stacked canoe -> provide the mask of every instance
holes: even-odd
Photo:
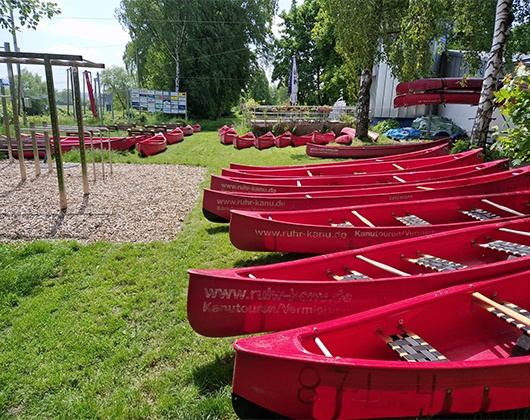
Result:
[[[231,243],[241,250],[292,253],[293,259],[282,263],[222,269],[189,269],[188,318],[193,329],[203,336],[220,337],[267,333],[236,340],[233,382],[233,407],[240,418],[393,418],[503,411],[529,407],[530,380],[522,373],[530,367],[530,167],[510,169],[507,159],[484,163],[481,149],[453,154],[442,144],[427,149],[378,158],[282,167],[232,165],[211,178],[210,187],[203,190],[203,214],[213,223],[228,223]]]

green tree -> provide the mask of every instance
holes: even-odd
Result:
[[[496,94],[496,100],[500,105],[501,112],[509,121],[511,127],[500,134],[498,140],[504,150],[510,151],[509,154],[519,161],[526,160],[530,154],[530,91],[528,87],[530,84],[530,70],[521,64],[516,68],[514,76],[509,76],[505,78],[503,86]]]
[[[17,31],[21,29],[13,19],[12,21],[12,12],[16,11],[18,14],[18,18],[20,26],[32,29],[36,29],[39,22],[43,17],[51,18],[55,15],[60,13],[57,3],[49,2],[42,2],[38,0],[0,0],[0,27],[13,31]]]
[[[345,63],[346,75],[350,81],[360,80],[358,90],[357,111],[355,121],[358,138],[368,138],[370,93],[373,75],[372,71],[375,64],[384,57],[386,47],[396,40],[394,35],[397,31],[407,3],[399,0],[330,0],[325,2],[329,15],[335,23],[335,33],[337,45],[337,50],[342,56]],[[357,90],[353,84],[349,84],[347,89],[354,94]]]
[[[311,104],[328,104],[339,96],[341,88],[335,82],[342,80],[337,75],[342,65],[342,59],[335,49],[335,38],[333,32],[333,26],[329,16],[322,7],[321,0],[305,0],[299,7],[294,0],[289,11],[284,11],[279,15],[282,20],[279,39],[276,41],[273,65],[272,81],[287,86],[292,57],[296,56],[299,79],[298,99],[300,103]]]
[[[127,47],[125,60],[128,70],[136,69],[142,87],[164,90],[179,90],[188,93],[188,107],[192,116],[217,118],[238,103],[242,91],[250,81],[251,73],[259,56],[266,47],[277,0],[191,0],[187,2],[168,0],[153,2],[149,0],[122,0],[118,12],[118,17],[131,36],[132,41]]]
[[[127,102],[127,91],[135,85],[135,79],[133,75],[127,72],[125,68],[116,66],[111,66],[110,68],[106,69],[101,72],[101,82],[104,87],[106,92],[113,94],[114,101],[117,101],[120,109],[126,110],[128,105]]]
[[[23,91],[25,98],[29,99],[31,103],[30,107],[26,107],[26,111],[28,115],[43,115],[47,110],[48,101],[47,94],[47,88],[46,84],[42,79],[40,75],[31,73],[28,69],[22,68],[21,73]]]

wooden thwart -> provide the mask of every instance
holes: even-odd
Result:
[[[484,199],[481,200],[481,201],[494,207],[512,214],[518,216],[524,216],[525,214],[512,209],[506,206],[501,205],[494,202],[490,200]]]
[[[410,274],[397,269],[388,265],[371,259],[363,256],[361,255],[357,255],[356,257],[361,260],[365,262],[381,269],[395,275],[400,276],[410,276]]]
[[[479,306],[487,310],[487,311],[522,330],[525,334],[530,335],[530,313],[526,310],[512,303],[504,301],[498,302],[485,296],[479,292],[475,292],[471,295],[476,299],[475,302],[479,303]]]
[[[352,213],[354,215],[360,220],[368,226],[371,227],[375,227],[375,225],[366,218],[359,213],[355,210],[353,210]]]

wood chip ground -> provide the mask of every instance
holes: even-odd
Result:
[[[41,163],[41,176],[36,176],[35,164],[31,161],[26,161],[27,180],[21,181],[19,163],[2,160],[0,164],[0,243],[24,240],[51,239],[74,239],[82,243],[91,243],[99,241],[144,243],[154,241],[170,241],[174,239],[187,215],[196,204],[201,192],[200,185],[205,178],[206,168],[177,165],[127,164],[113,164],[111,174],[109,165],[88,164],[89,194],[84,196],[80,164],[65,163],[64,176],[68,207],[64,212],[60,210],[59,190],[56,171],[48,172],[47,166]]]

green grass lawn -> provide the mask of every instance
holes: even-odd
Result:
[[[202,337],[194,332],[188,324],[186,313],[188,268],[215,268],[262,264],[294,257],[246,252],[235,249],[228,239],[228,225],[209,223],[202,215],[201,199],[197,201],[178,236],[170,243],[127,244],[99,243],[88,245],[65,241],[23,243],[15,245],[0,245],[0,418],[234,418],[230,397],[234,353],[232,346],[234,338],[218,339]],[[175,164],[206,166],[210,173],[218,173],[231,162],[271,165],[304,163],[318,160],[305,156],[305,148],[268,149],[260,151],[254,148],[241,150],[220,144],[216,132],[200,132],[168,148],[165,153],[141,159],[134,153],[113,154],[113,162]],[[76,160],[76,152],[65,155],[65,160]],[[201,186],[208,186],[209,174]]]
[[[121,419],[196,419],[235,419],[231,403],[231,385],[234,354],[232,346],[234,338],[219,339],[202,337],[190,328],[186,314],[188,268],[218,268],[264,264],[298,257],[288,255],[251,253],[235,249],[229,241],[228,225],[210,223],[203,216],[199,199],[177,237],[169,243],[121,244],[102,242],[86,246],[70,241],[34,242],[0,246],[0,418]],[[255,148],[240,150],[220,144],[216,131],[198,133],[169,148],[163,154],[141,159],[134,153],[113,154],[113,162],[197,165],[207,167],[210,174],[217,173],[231,162],[266,165],[296,164],[321,161],[306,156],[304,148],[269,149],[260,151]],[[209,184],[208,174],[201,188]],[[74,152],[65,159],[76,159]]]

